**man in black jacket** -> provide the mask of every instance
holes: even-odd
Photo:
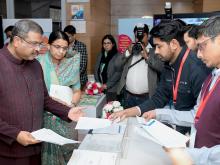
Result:
[[[162,60],[166,62],[164,69],[161,75],[161,80],[158,86],[154,95],[143,103],[138,106],[127,109],[121,112],[115,113],[110,116],[113,120],[116,118],[121,117],[121,119],[131,116],[140,115],[147,111],[152,110],[156,108],[162,108],[167,105],[170,105],[170,109],[175,109],[183,111],[187,111],[193,108],[196,103],[196,100],[201,88],[203,82],[207,75],[206,69],[203,65],[199,65],[199,60],[194,53],[194,52],[189,50],[185,45],[183,38],[182,25],[175,20],[167,23],[161,23],[153,28],[150,33],[153,37],[153,40],[156,47],[155,52],[160,58]],[[189,128],[177,127],[180,132],[185,133],[189,131]]]

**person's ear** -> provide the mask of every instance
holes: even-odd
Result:
[[[210,41],[212,42],[211,45],[212,43],[215,47],[217,52],[220,52],[220,45],[219,47],[220,43],[220,35],[216,36],[213,40],[214,41]]]
[[[219,46],[220,44],[220,36],[219,35],[215,37],[216,42]]]
[[[180,46],[178,41],[176,39],[172,39],[170,42],[170,46],[172,50],[175,50]]]
[[[147,33],[145,33],[147,38],[149,38],[149,34]]]
[[[19,47],[19,46],[21,43],[21,38],[17,36],[14,36],[13,38],[13,42],[12,43],[15,48]]]

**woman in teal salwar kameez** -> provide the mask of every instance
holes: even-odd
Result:
[[[75,53],[74,57],[68,58],[64,57],[68,51],[69,40],[67,35],[61,31],[55,31],[50,34],[48,44],[49,44],[48,48],[49,48],[45,55],[41,55],[37,58],[41,65],[44,73],[44,77],[47,88],[49,93],[51,84],[62,85],[72,87],[74,94],[72,101],[75,105],[79,102],[81,94],[80,87],[79,69],[80,63],[80,58],[79,54]],[[67,164],[67,163],[70,158],[74,148],[76,148],[76,146],[68,144],[69,145],[60,146],[55,144],[47,143],[43,143],[42,152],[42,165],[63,165]],[[44,115],[44,127],[52,130],[64,137],[72,139],[77,141],[77,131],[73,129],[75,128],[75,123],[71,122],[71,123],[66,122],[55,116],[50,113],[45,112]]]

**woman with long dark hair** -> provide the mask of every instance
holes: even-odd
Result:
[[[95,67],[95,71],[94,76],[95,74],[95,80],[103,84],[103,87],[106,91],[107,100],[108,102],[110,101],[117,100],[117,88],[123,69],[123,59],[122,55],[118,53],[116,41],[113,36],[109,34],[108,34],[103,37],[102,42],[102,48],[97,58]]]

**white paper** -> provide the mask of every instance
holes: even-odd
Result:
[[[143,125],[147,124],[147,121],[142,117],[140,117],[136,116],[137,122],[140,124],[145,124]]]
[[[135,128],[135,133],[139,134],[139,135],[152,141],[160,145],[162,145],[161,142],[156,139],[146,131],[142,128],[138,127]]]
[[[31,133],[33,137],[37,140],[47,142],[56,144],[60,145],[69,144],[75,143],[79,143],[79,141],[77,141],[70,139],[64,137],[60,135],[49,129],[44,128],[39,130],[38,130]]]
[[[153,141],[158,143],[159,144],[168,148],[179,147],[186,147],[186,144],[189,139],[190,138],[186,136],[169,127],[158,121],[154,119],[150,119],[146,124],[142,124],[142,128],[146,131],[148,135],[150,140],[154,139]]]
[[[67,86],[63,86],[59,85],[51,84],[50,89],[50,94],[48,94],[52,97],[60,100],[71,106],[72,102],[73,94],[73,92],[71,88]]]
[[[75,129],[80,129],[85,130],[96,129],[103,128],[111,126],[112,123],[113,122],[107,119],[94,118],[84,117],[80,117],[78,121]]]
[[[74,151],[67,165],[115,165],[116,163],[117,158],[117,154],[115,153],[101,152],[97,151],[81,150],[74,150]]]
[[[112,135],[116,134],[120,134],[124,132],[126,126],[117,124],[113,124],[109,127],[103,128],[93,130],[92,133],[95,134],[112,134]]]

